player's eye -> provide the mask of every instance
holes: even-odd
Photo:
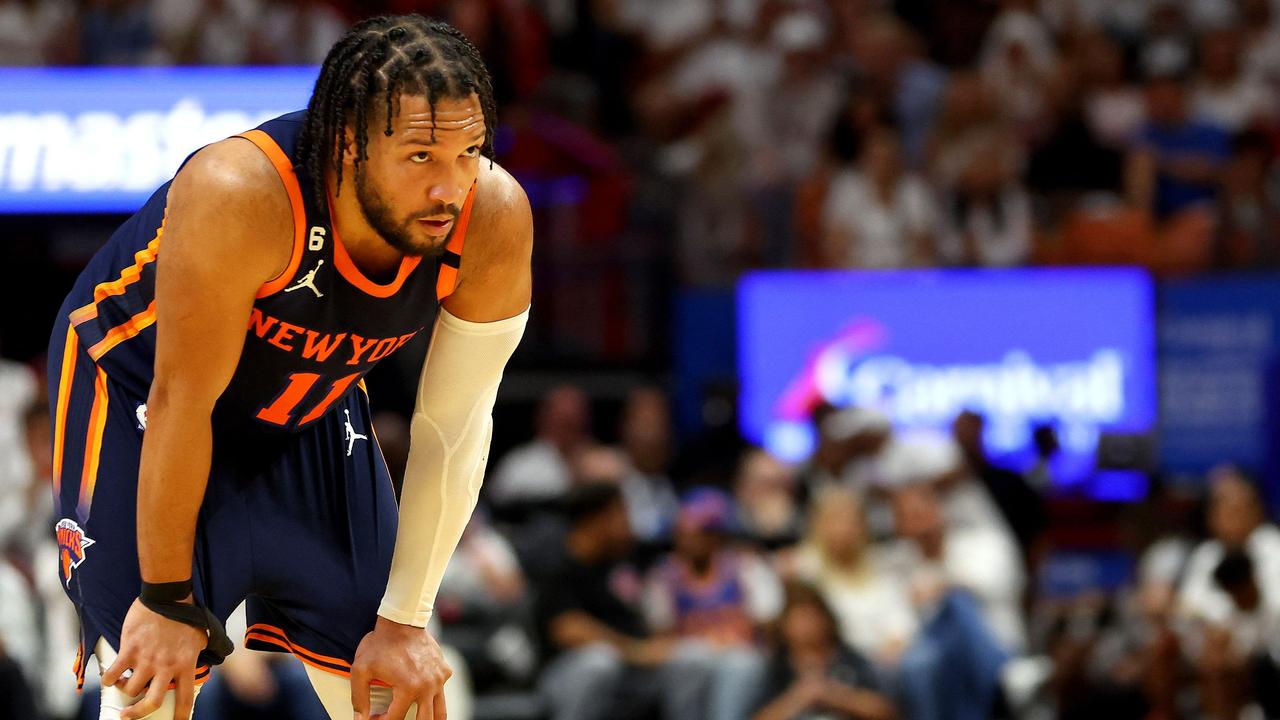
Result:
[[[469,158],[475,158],[479,157],[481,149],[479,145],[475,145],[468,148],[465,152],[465,156]]]
[[[425,151],[420,151],[410,156],[410,160],[416,163],[427,163],[430,159],[430,154]]]

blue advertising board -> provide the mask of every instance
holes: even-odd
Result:
[[[1050,423],[1057,429],[1062,447],[1054,469],[1061,483],[1096,482],[1095,453],[1100,432],[1148,432],[1155,427],[1157,406],[1154,357],[1154,289],[1146,273],[1127,269],[1055,269],[1010,271],[803,272],[761,273],[747,276],[738,286],[740,421],[745,435],[782,458],[796,460],[810,453],[815,439],[808,415],[819,402],[880,409],[899,427],[945,429],[961,410],[974,410],[987,416],[986,444],[993,454],[1014,466],[1029,462],[1033,424]],[[1097,497],[1125,497],[1141,491],[1133,486],[1089,487]]]
[[[312,67],[293,68],[100,68],[32,69],[0,68],[0,213],[133,212],[159,186],[168,180],[187,155],[207,143],[250,129],[269,118],[305,107],[319,69]]]
[[[1280,275],[1206,277],[1164,282],[1160,288],[1159,352],[1161,396],[1161,465],[1172,472],[1200,473],[1218,463],[1231,462],[1254,472],[1263,472],[1273,462],[1268,434],[1275,413],[1275,395],[1270,385],[1280,354]]]

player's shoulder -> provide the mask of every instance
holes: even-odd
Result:
[[[211,211],[228,213],[228,219],[234,220],[235,215],[242,213],[250,214],[260,221],[263,214],[282,214],[286,218],[290,217],[290,200],[279,173],[265,154],[251,142],[234,137],[210,144],[197,152],[187,161],[174,178],[170,193],[171,203],[177,200],[183,205],[192,208],[208,207]]]
[[[448,308],[457,316],[481,322],[508,317],[518,313],[528,306],[530,294],[533,222],[528,198],[516,180],[496,163],[482,159],[472,204],[471,216],[466,233],[457,287],[450,297]]]
[[[509,252],[519,247],[532,245],[533,222],[530,204],[526,193],[517,180],[496,162],[481,159],[467,239],[469,251],[473,239],[482,246],[481,251]]]

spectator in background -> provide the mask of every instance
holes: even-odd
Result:
[[[1023,150],[1008,136],[1015,128],[999,119],[987,86],[991,82],[971,74],[957,74],[950,85],[936,134],[932,141],[932,174],[941,192],[942,206],[938,251],[940,262],[951,265],[1012,266],[1023,264],[1030,256],[1033,239],[1031,200],[1020,179]],[[1045,92],[1041,80],[1037,91]]]
[[[590,433],[590,410],[588,398],[582,389],[564,384],[549,391],[539,406],[536,422],[536,437],[530,442],[510,450],[498,465],[487,485],[493,502],[497,505],[511,505],[549,501],[561,497],[570,488],[571,476],[570,463],[574,455],[595,442]]]
[[[398,498],[401,491],[408,458],[410,439],[410,425],[405,416],[393,411],[379,411],[373,417],[371,421]]]
[[[8,718],[39,718],[34,695],[19,664],[6,653],[4,645],[0,640],[0,716]],[[5,571],[0,567],[0,576]],[[0,577],[0,583],[4,579]]]
[[[911,584],[910,589],[921,608],[922,623],[928,621],[930,607],[940,594],[960,590],[976,599],[985,625],[1005,652],[1016,653],[1025,649],[1027,640],[1021,609],[1025,575],[1015,547],[1004,534],[993,528],[981,526],[956,526],[947,522],[941,500],[934,488],[916,484],[897,491],[893,499],[895,521],[899,538],[893,551],[893,564]]]
[[[1091,32],[1080,40],[1075,60],[1081,65],[1083,89],[1084,116],[1093,137],[1105,147],[1115,150],[1125,149],[1141,126],[1145,116],[1145,104],[1141,90],[1128,81],[1126,64],[1123,48],[1114,40],[1103,32]]]
[[[1249,657],[1271,650],[1267,645],[1274,640],[1280,609],[1280,530],[1266,521],[1261,500],[1251,482],[1232,468],[1219,468],[1210,475],[1208,522],[1211,537],[1196,548],[1189,559],[1177,599],[1177,613],[1184,623],[1183,646],[1198,668],[1206,711],[1217,717],[1231,717],[1247,702],[1245,676]],[[1234,556],[1238,557],[1223,567],[1225,559]],[[1221,577],[1214,577],[1221,567]]]
[[[1030,559],[1034,554],[1035,546],[1048,524],[1044,500],[1021,474],[993,463],[987,453],[984,437],[985,431],[985,417],[976,413],[965,410],[953,421],[952,433],[962,452],[969,469],[978,479],[998,508],[1007,526],[1011,529],[1024,556]]]
[[[834,176],[844,167],[855,164],[865,137],[878,127],[892,123],[884,101],[869,83],[862,79],[853,78],[846,89],[841,107],[825,139],[826,151],[819,154],[813,170],[797,185],[792,233],[797,241],[795,263],[807,267],[836,267],[842,259],[828,257],[828,250],[822,242],[823,204]]]
[[[66,27],[71,18],[70,3],[59,0],[0,0],[0,66],[41,66],[65,59],[66,49],[59,53],[59,35]]]
[[[630,393],[623,411],[620,430],[621,449],[626,455],[628,466],[622,488],[635,536],[640,542],[653,543],[669,538],[680,504],[668,474],[672,456],[672,432],[670,410],[665,393],[655,388],[640,388]]]
[[[893,14],[879,13],[868,16],[855,27],[850,43],[853,57],[858,69],[885,101],[896,127],[901,132],[902,154],[907,168],[918,169],[924,164],[927,138],[934,122],[947,81],[946,73],[928,60],[918,37]]]
[[[904,171],[897,131],[887,126],[881,126],[867,136],[857,166],[842,171],[833,178],[824,205],[823,233],[828,255],[841,267],[882,269],[926,265],[933,261],[937,210],[930,191],[921,178]]]
[[[754,716],[754,720],[895,720],[897,712],[890,698],[882,693],[880,680],[871,664],[856,651],[841,642],[836,618],[819,593],[803,585],[793,584],[787,587],[786,604],[777,625],[776,650],[765,687],[769,701]]]
[[[279,65],[304,65],[321,64],[329,50],[346,32],[349,24],[334,7],[323,0],[283,0],[269,3],[256,23],[257,27],[253,39],[252,57],[256,63]]]
[[[804,517],[797,499],[797,479],[791,470],[763,449],[752,448],[742,455],[734,485],[737,514],[735,525],[744,538],[760,547],[773,549],[793,543],[800,538],[804,525]]]
[[[1280,711],[1280,670],[1277,666],[1280,649],[1280,605],[1275,598],[1263,597],[1258,569],[1248,553],[1240,548],[1227,552],[1214,570],[1213,577],[1215,586],[1231,598],[1231,614],[1223,629],[1206,635],[1205,656],[1202,666],[1205,711],[1216,717],[1238,717],[1249,699],[1260,705],[1265,717],[1276,717]]]
[[[473,515],[443,575],[433,614],[442,624],[441,641],[456,649],[465,659],[474,684],[479,688],[522,683],[532,678],[535,660],[532,641],[525,630],[524,623],[528,598],[524,576],[511,544],[490,525],[485,512],[480,508]]]
[[[1009,140],[1015,128],[1003,118],[989,83],[976,73],[957,73],[952,77],[929,147],[929,175],[941,192],[945,233],[939,243],[940,260],[947,264],[1013,265],[1023,262],[1030,253],[1031,237],[1029,199],[1018,178],[1025,154],[1021,144]]]
[[[1035,2],[1028,0],[1005,0],[1003,9],[988,29],[982,50],[980,63],[982,76],[995,95],[1002,116],[1010,122],[1017,136],[1025,141],[1043,130],[1045,117],[1051,109],[1046,96],[1048,81],[1057,60],[1053,39],[1043,21],[1035,11]]]
[[[642,585],[633,568],[623,565],[633,541],[621,492],[615,484],[590,483],[576,486],[565,500],[570,529],[558,551],[558,562],[534,578],[537,619],[550,660],[540,680],[540,690],[549,704],[552,720],[601,720],[622,717],[646,717],[653,705],[661,704],[664,717],[674,720],[699,720],[703,718],[709,669],[701,657],[681,657],[673,640],[651,636],[638,609]]]
[[[857,492],[844,487],[828,486],[814,495],[809,535],[804,542],[785,563],[790,574],[802,580],[817,590],[834,613],[841,642],[882,667],[893,668],[915,634],[916,622],[907,588],[889,569],[879,551],[870,543],[865,526],[862,503]]]
[[[1256,131],[1247,131],[1236,136],[1232,158],[1224,171],[1221,201],[1222,225],[1218,261],[1229,267],[1273,267],[1280,262],[1280,199],[1277,195],[1276,179],[1273,166],[1277,155],[1274,142],[1266,134]]]
[[[760,135],[749,139],[755,179],[751,190],[752,204],[763,227],[763,259],[770,266],[789,264],[795,254],[791,230],[796,189],[803,180],[816,171],[826,135],[839,112],[843,94],[843,79],[829,61],[829,35],[824,17],[812,6],[799,4],[773,22],[769,37],[769,62],[774,68],[768,81],[760,84],[755,98],[761,118]]]
[[[1211,30],[1200,37],[1199,56],[1199,73],[1192,83],[1191,102],[1192,114],[1202,121],[1208,122],[1234,134],[1249,128],[1268,124],[1275,119],[1274,89],[1270,88],[1257,76],[1245,73],[1242,63],[1241,32],[1236,27]]]
[[[712,670],[706,714],[707,720],[739,720],[746,717],[756,704],[765,668],[758,646],[764,625],[776,619],[782,607],[782,590],[772,570],[753,553],[727,545],[733,518],[732,500],[725,492],[711,488],[697,488],[684,495],[675,534],[675,550],[650,571],[646,584],[645,607],[649,628],[657,634],[700,645]]]
[[[1273,93],[1280,87],[1280,28],[1275,21],[1276,14],[1270,0],[1241,0],[1239,7],[1240,20],[1239,27],[1242,34],[1243,72],[1258,79]]]
[[[1185,74],[1192,66],[1194,55],[1194,37],[1188,25],[1183,5],[1179,0],[1157,0],[1149,4],[1145,16],[1145,27],[1139,30],[1138,62],[1140,71],[1147,77],[1179,75]]]
[[[895,520],[901,539],[895,549],[897,573],[908,581],[922,628],[898,665],[898,675],[907,715],[915,720],[969,719],[980,720],[990,717],[998,699],[1000,675],[1009,657],[1025,648],[1026,639],[1020,607],[1025,576],[1015,547],[996,531],[980,527],[961,528],[947,527],[940,502],[931,487],[915,485],[898,491],[894,497]]]
[[[818,444],[803,473],[806,490],[811,492],[829,483],[841,483],[862,492],[869,491],[878,481],[877,466],[882,455],[893,440],[893,429],[887,416],[876,410],[852,407],[815,411],[814,418],[818,433]]]
[[[65,670],[74,663],[80,634],[79,621],[74,606],[66,601],[63,585],[57,573],[59,549],[51,530],[55,523],[52,488],[52,438],[48,403],[42,398],[37,398],[29,405],[24,417],[26,455],[30,460],[33,470],[26,494],[27,502],[24,529],[15,533],[13,546],[17,556],[30,571],[30,586],[37,605],[40,646],[37,654],[39,665],[31,671],[30,677],[36,679],[37,703],[50,718],[69,718],[79,705],[76,678]]]
[[[151,25],[148,5],[138,0],[88,0],[85,7],[78,15],[80,42],[80,62],[87,65],[139,65],[152,63],[161,59]]]
[[[1032,446],[1035,452],[1035,459],[1032,466],[1025,473],[1026,481],[1031,488],[1042,496],[1052,492],[1058,483],[1057,474],[1054,467],[1054,461],[1059,455],[1061,448],[1056,429],[1050,424],[1035,424],[1032,429]]]
[[[1214,570],[1228,551],[1239,550],[1246,552],[1254,562],[1260,582],[1260,589],[1267,602],[1280,604],[1280,530],[1267,521],[1260,497],[1251,482],[1233,468],[1221,467],[1210,473],[1208,524],[1211,537],[1196,547],[1188,561],[1178,600],[1179,610],[1187,619],[1214,624],[1223,625],[1230,606],[1228,595],[1216,587],[1212,579]]]
[[[1213,124],[1191,118],[1183,78],[1175,75],[1156,75],[1147,80],[1146,91],[1147,120],[1140,129],[1127,160],[1126,181],[1130,201],[1135,207],[1147,210],[1162,220],[1188,210],[1204,211],[1204,206],[1215,198],[1221,171],[1230,154],[1229,136],[1223,129]]]
[[[26,451],[25,441],[28,429],[25,424],[28,410],[37,399],[38,380],[34,372],[23,364],[0,358],[0,552],[14,545],[23,543],[28,534],[28,526],[32,521],[32,506],[37,497],[39,477],[34,477],[33,459]],[[47,532],[52,528],[52,524],[40,528],[40,532]],[[52,492],[49,501],[40,505],[52,506]]]

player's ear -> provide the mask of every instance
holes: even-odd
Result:
[[[356,134],[352,123],[349,123],[344,127],[342,148],[343,156],[343,163],[345,167],[350,168],[354,167],[358,153],[358,148],[356,142]]]

